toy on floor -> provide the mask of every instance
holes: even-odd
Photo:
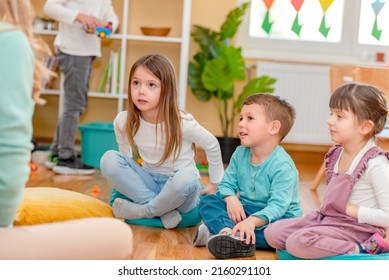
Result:
[[[36,171],[38,168],[38,164],[36,162],[30,161],[29,166],[30,166],[30,170],[32,171]]]
[[[204,160],[200,163],[196,163],[196,166],[200,173],[201,174],[208,174],[208,164],[207,160]]]
[[[91,195],[96,198],[97,198],[101,192],[101,190],[99,186],[98,185],[94,185],[91,189]]]

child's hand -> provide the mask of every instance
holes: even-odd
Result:
[[[97,21],[96,25],[96,29],[98,27],[104,27],[108,26],[109,22],[105,21]]]
[[[236,224],[246,219],[246,215],[244,211],[243,207],[237,196],[228,196],[224,198],[224,200],[227,205],[227,211],[229,216],[235,224]]]
[[[348,202],[347,201],[346,209],[346,213],[347,215],[356,219],[358,219],[358,215],[359,207],[356,205],[351,204]]]
[[[240,222],[234,226],[231,235],[236,236],[239,231],[239,237],[242,242],[245,238],[245,244],[251,244],[249,243],[255,244],[256,240],[255,235],[254,229],[255,231],[255,223],[250,217]]]
[[[209,184],[208,183],[200,193],[200,195],[207,194],[215,194],[216,192],[216,191],[218,184],[214,184],[210,183]]]
[[[97,26],[98,21],[96,17],[87,15],[82,13],[78,13],[75,20],[81,23],[85,31],[89,33],[94,33]]]

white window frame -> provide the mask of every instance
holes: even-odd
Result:
[[[389,46],[365,45],[358,44],[358,34],[360,11],[360,0],[344,0],[344,10],[343,19],[342,38],[339,43],[333,43],[287,40],[277,39],[255,38],[249,36],[249,21],[250,11],[247,11],[244,18],[237,35],[237,45],[242,47],[243,56],[248,59],[271,60],[297,62],[322,63],[328,64],[337,63],[367,65],[382,65],[382,62],[376,62],[376,53],[381,52],[388,53],[385,57],[389,60],[389,50]],[[244,2],[248,2],[248,0],[237,0],[238,5]]]

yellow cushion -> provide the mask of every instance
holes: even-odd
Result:
[[[57,188],[47,187],[33,187],[24,189],[24,198],[20,206],[13,225],[30,225],[75,219],[90,217],[113,217],[112,208],[107,203],[92,197],[76,192]]]

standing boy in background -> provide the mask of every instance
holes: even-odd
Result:
[[[90,166],[85,164],[76,156],[75,149],[75,143],[80,115],[85,111],[87,104],[90,76],[93,62],[96,57],[101,57],[101,40],[95,33],[96,28],[106,26],[110,21],[114,32],[118,26],[118,18],[113,8],[111,0],[87,0],[83,1],[71,0],[48,0],[43,8],[47,16],[59,21],[59,30],[54,42],[57,53],[57,57],[60,70],[64,76],[64,106],[63,111],[58,121],[54,137],[53,142],[50,148],[51,153],[49,157],[49,161],[45,166],[53,168],[54,172],[61,174],[78,175],[84,175],[93,174],[95,170]]]

